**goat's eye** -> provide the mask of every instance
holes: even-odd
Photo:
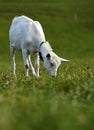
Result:
[[[53,68],[54,64],[52,63],[50,63]]]

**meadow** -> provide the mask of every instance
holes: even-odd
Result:
[[[14,2],[11,0],[0,0],[0,63],[0,130],[70,130],[94,130],[94,1],[92,0],[31,0],[20,0],[20,2],[17,0]],[[47,39],[50,43],[54,51],[57,54],[62,57],[70,60],[70,62],[64,63],[59,68],[57,76],[52,78],[46,72],[43,65],[43,63],[41,60],[40,73],[40,77],[38,78],[32,76],[32,73],[27,79],[25,76],[23,63],[21,53],[17,52],[16,55],[17,70],[16,72],[17,74],[15,78],[12,77],[11,62],[9,50],[9,38],[8,38],[11,22],[14,17],[21,15],[26,15],[36,20],[40,21],[43,27]],[[32,58],[34,59],[34,55]]]

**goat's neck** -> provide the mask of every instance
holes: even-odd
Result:
[[[42,43],[44,44],[40,47],[39,52],[42,59],[44,60],[47,55],[47,54],[52,52],[52,49],[48,43]]]

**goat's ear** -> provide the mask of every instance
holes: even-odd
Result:
[[[51,55],[49,53],[45,56],[49,59],[50,59]]]
[[[61,62],[66,62],[71,60],[63,59],[65,58],[60,58]]]

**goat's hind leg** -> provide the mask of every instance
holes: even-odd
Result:
[[[10,52],[11,58],[12,70],[13,76],[17,75],[16,74],[16,70],[15,57],[15,49],[12,47],[10,47]]]

